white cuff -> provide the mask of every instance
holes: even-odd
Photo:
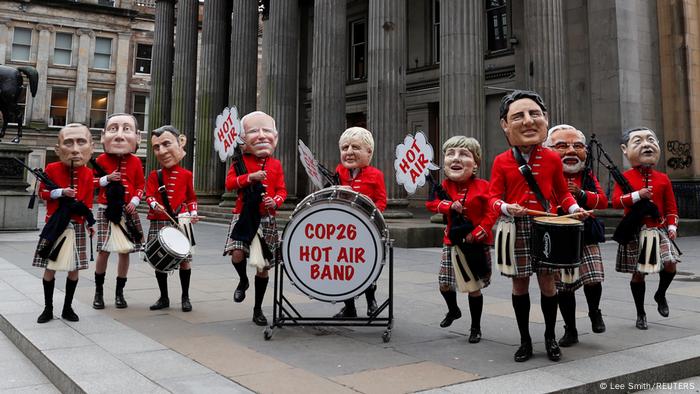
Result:
[[[99,185],[102,187],[106,187],[109,183],[108,177],[106,176],[104,176],[99,179]]]
[[[158,201],[152,201],[149,205],[151,209],[155,209],[158,203],[156,202]]]
[[[634,191],[636,192],[631,193],[632,201],[634,203],[638,202],[641,199],[640,194],[638,191]]]
[[[133,198],[129,201],[135,206],[138,206],[140,202],[140,199],[137,197],[131,197]]]
[[[512,204],[504,203],[502,204],[501,205],[501,212],[505,215],[510,217],[511,215],[508,210],[508,207]]]
[[[50,191],[50,197],[53,199],[57,199],[61,197],[62,197],[63,189],[64,188],[58,188]]]
[[[190,211],[189,214],[191,216],[198,216],[198,215],[196,210],[192,210],[194,211]]]
[[[581,207],[577,204],[573,204],[568,210],[570,214],[573,213],[575,213]]]
[[[677,232],[677,226],[675,225],[669,225],[668,227],[668,231],[670,231]]]

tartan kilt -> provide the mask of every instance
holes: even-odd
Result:
[[[558,268],[552,268],[533,262],[531,250],[533,220],[531,216],[525,216],[523,217],[515,217],[516,235],[514,251],[516,270],[516,274],[512,275],[505,274],[501,272],[501,275],[512,278],[525,278],[530,276],[534,273],[541,274],[554,274],[558,272]]]
[[[159,232],[162,228],[167,226],[174,227],[169,220],[150,220],[149,230],[147,236],[146,242],[144,246],[144,251],[146,248],[146,246],[152,239],[157,238]],[[192,263],[192,254],[190,253],[187,258],[186,258],[179,264],[185,263]],[[179,265],[173,268],[175,269],[179,269]],[[144,259],[145,261],[145,254]]]
[[[638,238],[635,238],[626,245],[618,245],[615,271],[625,273],[638,273],[637,268],[639,249],[639,245]],[[680,263],[680,258],[676,250],[671,244],[666,228],[657,228],[659,235],[659,253],[662,264],[671,263]]]
[[[451,246],[443,244],[442,251],[441,261],[438,280],[440,286],[449,286],[450,290],[456,290],[456,282],[454,270],[451,259]],[[485,258],[487,264],[490,268],[492,264],[490,249],[490,245],[483,245]],[[491,275],[482,279],[484,283],[484,287],[481,289],[488,287],[490,283]]]
[[[557,277],[556,286],[559,291],[569,292],[573,292],[584,285],[604,282],[604,267],[600,249],[598,244],[584,245],[584,247],[579,268],[579,278],[573,283],[562,283],[558,274]]]
[[[280,261],[280,250],[281,242],[276,224],[276,220],[274,216],[267,216],[262,218],[259,228],[262,228],[263,237],[274,257],[270,264],[273,266],[277,265]],[[223,253],[224,256],[232,254],[233,250],[242,250],[248,258],[250,252],[249,245],[239,241],[231,239],[231,232],[239,218],[239,214],[234,214],[228,229],[226,242]]]
[[[88,263],[86,241],[86,229],[84,224],[71,221],[74,227],[75,233],[75,253],[74,258],[77,263],[76,269],[79,270],[87,269],[89,264]],[[36,249],[32,264],[33,267],[46,268],[48,264],[49,260],[45,259],[38,255],[38,251],[48,243],[45,239],[40,239]]]
[[[110,228],[108,221],[104,214],[106,206],[102,204],[98,204],[97,227],[97,238],[96,251],[98,252],[102,251],[102,247],[108,240]],[[143,234],[142,226],[137,211],[130,215],[125,214],[125,221],[129,221],[135,225],[140,231]],[[144,246],[142,238],[138,243],[134,243],[134,247],[130,253],[137,252],[143,249]]]

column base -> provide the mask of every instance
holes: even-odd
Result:
[[[218,205],[222,200],[222,194],[218,193],[196,192],[198,204],[201,205]]]
[[[407,210],[409,203],[408,199],[389,199],[387,202],[387,208],[383,214],[384,218],[394,219],[398,219],[413,218],[414,214]]]
[[[225,192],[221,197],[221,201],[219,204],[220,207],[234,207],[237,197],[237,193],[235,192]]]

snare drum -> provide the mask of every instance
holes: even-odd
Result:
[[[378,279],[385,261],[386,247],[389,234],[382,214],[368,197],[345,187],[333,186],[309,195],[297,205],[283,233],[282,240],[282,254],[285,272],[296,287],[310,297],[327,302],[343,301],[361,294]]]
[[[582,222],[573,218],[557,217],[536,217],[533,222],[531,243],[532,247],[531,250],[534,261],[540,264],[557,268],[572,268],[580,265],[583,248],[583,231],[584,227]]]
[[[147,243],[145,253],[145,259],[156,271],[167,272],[174,270],[190,253],[190,243],[186,236],[181,231],[174,227],[167,226],[160,229],[157,236],[153,238]]]

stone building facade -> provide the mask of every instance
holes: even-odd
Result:
[[[421,203],[425,190],[410,197],[395,183],[393,169],[394,148],[408,132],[425,131],[439,156],[441,142],[458,133],[478,138],[485,154],[479,175],[488,178],[492,159],[508,147],[499,126],[498,105],[502,95],[513,89],[533,89],[542,93],[550,108],[550,123],[569,123],[590,135],[594,133],[618,166],[625,167],[618,145],[621,130],[641,124],[656,130],[663,144],[662,167],[674,181],[683,216],[698,216],[700,163],[693,159],[700,150],[700,107],[695,99],[700,91],[700,1],[696,0],[263,0],[150,0],[150,13],[139,0],[95,1],[88,7],[54,0],[0,1],[0,61],[9,64],[35,64],[44,75],[31,123],[51,128],[51,115],[61,108],[50,105],[54,85],[67,88],[69,120],[91,122],[93,92],[107,91],[108,112],[136,110],[134,95],[149,91],[148,126],[172,123],[186,131],[191,142],[185,165],[194,167],[196,191],[204,203],[220,202],[227,165],[217,160],[212,141],[215,116],[226,106],[236,105],[241,115],[259,108],[275,117],[281,135],[277,154],[284,165],[291,203],[307,195],[311,187],[297,158],[296,142],[302,138],[321,162],[331,169],[338,161],[337,139],[346,126],[364,125],[374,132],[377,145],[373,164],[384,171],[392,208]],[[27,42],[13,41],[14,26],[30,30],[29,61],[14,61],[11,52]],[[150,75],[136,71],[139,43],[153,44]],[[65,57],[67,37],[61,35],[57,46],[56,33],[71,33],[71,66],[56,65],[55,58]],[[104,39],[111,39],[109,70],[96,68],[106,55]],[[605,190],[611,186],[606,173],[601,173]],[[201,34],[197,40],[197,21],[201,21]]]
[[[97,142],[107,114],[118,112],[128,112],[136,115],[144,132],[148,130],[148,123],[155,2],[150,1],[114,0],[91,0],[75,1],[33,0],[29,1],[0,1],[0,63],[9,66],[34,66],[39,74],[38,92],[33,99],[27,91],[22,99],[25,104],[23,137],[21,143],[33,147],[29,165],[40,167],[56,159],[53,149],[59,128],[70,122],[84,123],[90,127]],[[9,127],[6,139],[11,139],[16,128]],[[137,154],[146,157],[145,143]],[[96,151],[101,151],[101,145],[96,142]]]
[[[700,149],[698,142],[698,49],[698,0],[614,0],[492,0],[472,1],[450,0],[303,0],[259,2],[263,13],[262,68],[256,85],[252,75],[257,59],[252,41],[259,24],[254,6],[248,0],[213,0],[205,2],[202,32],[213,31],[209,37],[203,32],[199,73],[215,79],[208,88],[201,86],[197,96],[211,99],[197,106],[195,173],[203,174],[197,188],[215,199],[222,192],[224,165],[212,160],[211,131],[214,116],[226,105],[237,105],[243,114],[254,108],[256,90],[261,96],[257,107],[276,117],[281,134],[278,154],[283,161],[292,200],[302,198],[310,188],[296,157],[296,140],[303,139],[323,164],[332,168],[338,160],[337,138],[346,126],[364,125],[374,132],[377,145],[374,162],[386,175],[389,197],[395,208],[424,196],[407,196],[393,179],[394,148],[408,132],[424,131],[437,151],[446,138],[460,133],[480,139],[485,154],[480,176],[489,177],[489,162],[507,147],[498,119],[498,101],[511,89],[534,89],[543,95],[549,106],[550,124],[569,123],[596,137],[619,166],[624,167],[618,141],[622,130],[640,124],[657,130],[664,146],[661,167],[677,182],[680,201],[695,201],[700,165],[691,159]],[[224,49],[230,45],[230,71],[225,74]],[[603,183],[610,187],[607,175],[603,173]]]

